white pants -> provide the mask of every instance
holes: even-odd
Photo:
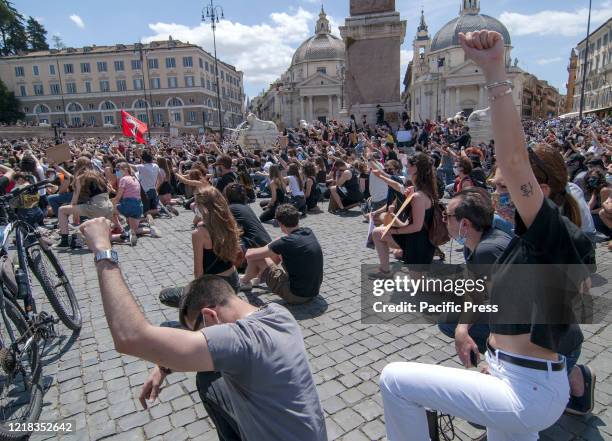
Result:
[[[498,359],[495,355],[487,354],[490,376],[477,372],[434,365],[415,363],[392,363],[386,366],[381,375],[380,384],[384,407],[387,435],[388,441],[429,441],[429,434],[425,408],[436,410],[487,427],[488,441],[532,441],[538,439],[538,432],[552,426],[563,413],[569,398],[569,385],[566,370],[556,371],[545,371],[521,367]]]

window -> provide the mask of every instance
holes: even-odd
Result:
[[[139,60],[131,60],[131,66],[132,70],[142,70],[142,62]]]
[[[150,88],[153,89],[160,89],[160,79],[158,78],[150,78]]]
[[[143,88],[143,79],[141,78],[134,78],[133,81],[134,90],[142,90]]]
[[[104,124],[109,124],[114,125],[114,116],[112,115],[105,115],[104,118]]]
[[[203,61],[200,57],[199,59],[199,66],[202,70],[203,66]]]
[[[177,68],[176,67],[176,62],[175,58],[171,57],[169,57],[165,59],[165,62],[166,68],[171,69]]]
[[[207,80],[207,89],[212,90],[211,85],[211,84],[210,80]]]
[[[605,47],[608,43],[608,34],[606,34],[607,35],[604,35],[603,40],[603,44]]]
[[[190,55],[189,57],[183,57],[183,67],[185,67],[189,68],[193,67],[193,59]]]
[[[597,41],[597,50],[599,50],[601,48],[602,40],[600,37]]]
[[[137,118],[141,121],[147,123],[148,123],[148,119],[147,114],[137,114]]]
[[[115,109],[115,105],[110,101],[105,101],[102,106],[103,109],[106,110],[113,110]]]
[[[126,91],[127,89],[127,87],[126,80],[120,79],[121,80],[117,80],[116,85],[117,83],[117,91]]]
[[[159,113],[155,115],[155,119],[156,123],[160,124],[164,122],[163,119],[163,115],[160,113]]]
[[[205,81],[204,77],[201,77],[201,79],[200,83],[201,87],[205,87]]]
[[[109,92],[110,90],[109,81],[105,80],[101,80],[100,83],[100,91],[103,92]]]
[[[56,111],[60,111],[62,110],[62,106],[58,105],[56,105],[55,109]]]
[[[91,83],[90,81],[86,81],[84,82],[85,88],[86,93],[91,93],[92,89],[91,87]]]
[[[38,76],[39,74],[39,67],[37,65],[33,65],[35,66],[32,66],[33,74],[34,76]]]
[[[50,84],[50,93],[53,95],[59,95],[60,93],[60,85],[57,83],[52,83],[54,84]]]
[[[154,59],[148,59],[148,68],[151,69],[157,69],[159,68],[158,59],[156,58],[152,58]]]
[[[181,120],[181,113],[179,112],[173,112],[173,118],[175,122],[180,122]]]
[[[168,77],[168,88],[177,88],[177,78],[175,77]]]
[[[42,84],[35,84],[34,86],[33,84],[34,94],[37,95],[44,95],[44,89]]]
[[[209,69],[209,64],[206,60],[205,65],[205,69],[208,73]]]
[[[24,75],[24,68],[21,66],[16,66],[15,69],[15,76],[18,77],[23,77]]]
[[[49,71],[50,75],[56,75],[55,65],[49,65]]]
[[[74,73],[74,69],[73,64],[64,64],[64,73],[67,74],[72,74]]]
[[[118,60],[114,62],[114,67],[116,72],[123,71],[125,70],[124,65],[124,61],[120,60]]]
[[[76,83],[72,82],[68,82],[67,84],[66,82],[66,90],[68,94],[73,94],[77,93]]]
[[[25,97],[27,94],[26,87],[25,85],[21,85],[20,88],[20,96]]]
[[[95,105],[93,103],[89,103],[87,106],[88,110],[95,110]]]
[[[87,123],[90,125],[95,125],[96,123],[96,119],[94,115],[91,115],[87,117]]]
[[[221,71],[221,78],[224,82],[225,80],[225,76],[224,71]]]
[[[325,74],[327,73],[326,71],[326,67],[318,67],[317,70],[317,72]]]
[[[196,120],[196,112],[194,111],[191,111],[187,112],[187,120],[191,122],[197,121]]]
[[[140,99],[138,100],[137,100],[134,106],[136,108],[147,108],[146,101]]]
[[[97,66],[98,72],[107,72],[108,68],[107,67],[107,62],[103,61],[99,62],[97,62]]]
[[[182,101],[179,99],[175,97],[169,101],[169,107],[178,107],[182,106]]]
[[[91,68],[90,63],[80,63],[81,73],[89,73],[91,72]]]
[[[192,76],[185,76],[185,87],[193,87],[195,86],[194,77]]]

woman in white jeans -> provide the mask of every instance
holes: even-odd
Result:
[[[415,363],[392,363],[383,370],[380,381],[388,437],[389,441],[429,440],[426,408],[452,415],[487,427],[487,441],[525,441],[538,439],[538,432],[551,426],[563,413],[569,398],[569,387],[564,357],[557,354],[561,341],[571,336],[571,326],[538,324],[504,325],[490,323],[491,331],[487,352],[488,374],[445,367]],[[513,102],[511,84],[506,75],[503,36],[487,30],[460,35],[460,41],[467,56],[481,68],[485,76],[490,100],[492,126],[496,147],[497,165],[503,175],[517,211],[516,240],[512,241],[498,261],[490,291],[491,303],[509,307],[519,301],[548,312],[551,299],[558,302],[557,286],[567,287],[572,281],[585,281],[589,275],[589,265],[594,261],[592,244],[578,228],[580,215],[577,203],[566,191],[567,171],[561,155],[548,145],[538,145],[532,150],[526,149],[521,122]],[[522,282],[513,276],[518,264],[550,265],[574,264],[581,269],[577,274],[556,273],[552,280],[534,268],[533,276]],[[446,215],[460,220],[453,212]]]

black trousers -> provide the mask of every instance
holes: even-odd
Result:
[[[239,428],[229,396],[229,392],[226,384],[221,374],[217,372],[198,372],[196,380],[197,389],[203,404],[209,416],[215,425],[219,439],[219,441],[242,441]]]

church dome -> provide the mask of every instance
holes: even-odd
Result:
[[[511,40],[510,35],[505,25],[498,20],[490,16],[479,13],[479,8],[463,9],[460,16],[449,22],[440,29],[433,39],[430,51],[432,52],[441,50],[460,45],[458,37],[461,32],[466,33],[486,29],[499,32],[503,37],[506,45],[511,45]]]
[[[316,34],[305,41],[300,45],[294,54],[292,61],[292,65],[294,65],[306,62],[320,60],[345,60],[345,46],[343,40],[331,34],[331,27],[324,11],[322,8],[316,28]]]

